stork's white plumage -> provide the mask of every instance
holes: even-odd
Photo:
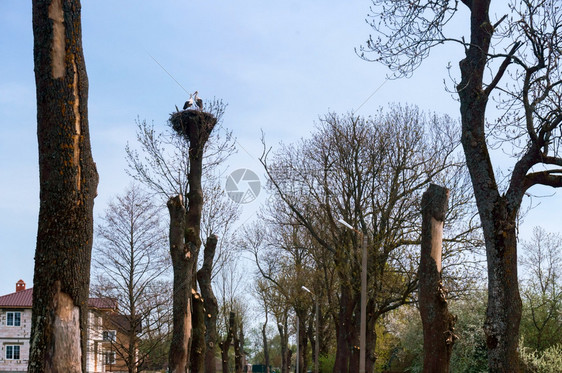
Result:
[[[193,93],[192,95],[191,93],[189,98],[185,103],[183,107],[183,110],[185,110],[192,106],[194,102],[193,97]]]
[[[198,91],[196,91],[194,95],[194,99],[197,106],[198,106],[199,110],[202,110],[203,108],[203,103],[202,99],[198,97]]]

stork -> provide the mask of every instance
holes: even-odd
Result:
[[[194,99],[196,104],[200,111],[201,110],[203,109],[203,103],[202,99],[198,97],[198,91],[195,91],[194,95]]]
[[[190,94],[190,96],[188,100],[185,103],[183,107],[183,110],[185,110],[192,106],[194,101],[193,98],[193,94]],[[197,95],[197,92],[194,94]]]

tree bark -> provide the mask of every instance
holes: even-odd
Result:
[[[243,337],[243,325],[241,321],[237,320],[235,324],[234,337],[233,336],[234,341],[233,346],[234,344],[235,362],[235,373],[242,373],[243,365],[242,363],[243,359],[243,353],[242,349],[243,349],[242,343]]]
[[[33,12],[34,58],[37,105],[37,131],[39,147],[40,205],[35,261],[29,372],[85,372],[89,283],[93,228],[93,206],[98,183],[98,176],[91,152],[87,111],[88,81],[82,47],[81,32],[81,6],[79,0],[63,0],[36,1],[32,2]]]
[[[521,300],[518,287],[517,260],[515,221],[523,195],[525,179],[525,174],[518,176],[514,172],[508,192],[502,197],[499,192],[486,142],[485,127],[485,114],[488,96],[483,87],[483,77],[493,29],[489,19],[489,10],[490,0],[474,0],[471,4],[471,42],[466,51],[466,56],[460,63],[461,81],[457,88],[461,102],[462,134],[461,140],[472,182],[481,221],[486,245],[488,272],[488,304],[484,329],[487,339],[489,369],[493,372],[520,372],[519,359],[517,352],[521,314]]]
[[[452,349],[455,340],[454,329],[455,317],[449,313],[447,305],[446,291],[442,283],[442,244],[443,226],[447,208],[449,192],[446,188],[431,184],[428,189],[423,195],[421,204],[422,212],[422,237],[420,263],[418,272],[419,284],[419,303],[424,335],[424,357],[423,372],[428,373],[449,372]]]
[[[190,302],[192,289],[195,277],[194,268],[201,243],[200,236],[200,227],[203,202],[202,175],[204,147],[217,121],[215,117],[208,113],[194,110],[188,110],[174,113],[170,118],[172,128],[189,142],[189,168],[188,178],[189,190],[187,194],[187,209],[183,205],[181,199],[172,203],[174,209],[178,210],[174,216],[177,222],[183,222],[183,226],[174,227],[183,234],[183,246],[172,247],[172,214],[170,202],[178,197],[168,200],[168,206],[171,215],[170,230],[171,250],[176,250],[175,259],[172,252],[172,261],[174,272],[174,300],[173,311],[174,315],[173,336],[169,354],[170,369],[172,373],[183,373],[187,370],[190,359],[189,352],[189,346],[192,329]],[[185,211],[184,216],[180,218],[178,204],[181,204]],[[195,324],[196,328],[204,328],[204,324]]]
[[[197,292],[193,292],[192,297],[192,324],[202,326],[197,328],[192,328],[192,336],[190,362],[190,373],[201,373],[205,372],[204,366],[206,349],[205,340],[205,323],[206,315],[203,298]]]
[[[191,303],[191,275],[188,270],[191,259],[191,253],[185,241],[185,222],[186,210],[184,205],[182,196],[179,195],[170,199],[167,204],[170,215],[170,231],[169,235],[170,243],[170,251],[172,262],[174,275],[173,310],[173,323],[172,338],[169,355],[169,363],[170,371],[174,373],[185,373],[188,366],[189,351],[188,350],[189,340],[191,336]]]
[[[202,267],[197,273],[197,277],[204,303],[206,313],[205,322],[206,329],[205,336],[206,349],[205,352],[205,373],[216,373],[216,368],[215,353],[218,339],[217,334],[217,329],[216,325],[218,312],[218,304],[212,288],[211,278],[212,272],[212,266],[218,239],[216,235],[212,235],[208,237],[204,250],[204,258]]]
[[[265,319],[264,323],[262,327],[263,353],[264,351],[264,360],[266,368],[266,373],[270,373],[269,369],[270,363],[269,352],[267,336],[266,331],[267,330],[268,318],[267,306],[266,304],[265,311]]]
[[[229,320],[227,334],[226,339],[218,344],[221,350],[222,368],[222,372],[229,372],[229,363],[228,365],[229,360],[228,355],[231,343],[234,335],[235,321],[235,312],[230,312],[229,316]]]

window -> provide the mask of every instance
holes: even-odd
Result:
[[[115,364],[115,352],[113,351],[109,352],[105,352],[105,363],[106,365]]]
[[[9,326],[20,326],[21,324],[21,312],[7,312],[7,318],[6,325]]]
[[[116,331],[114,330],[106,330],[108,331],[103,331],[103,341],[107,341],[114,342],[116,341]]]
[[[20,358],[20,346],[18,345],[6,345],[5,348],[5,359],[8,360],[19,360]]]

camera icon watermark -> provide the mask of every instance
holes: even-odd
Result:
[[[244,169],[238,169],[234,171],[227,177],[225,185],[225,190],[228,197],[235,202],[241,204],[245,204],[253,202],[258,196],[261,190],[261,183],[257,174],[250,170],[242,168]]]

